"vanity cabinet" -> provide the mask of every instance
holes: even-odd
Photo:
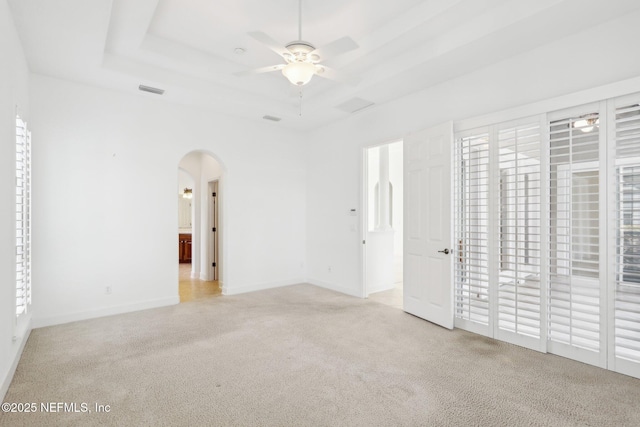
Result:
[[[185,233],[179,233],[179,263],[191,263],[192,243],[192,235]]]

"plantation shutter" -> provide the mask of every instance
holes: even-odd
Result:
[[[613,155],[615,159],[615,225],[615,258],[614,333],[614,352],[617,359],[640,363],[640,107],[637,102],[615,108],[615,145]],[[635,365],[635,376],[639,375],[640,369]],[[617,366],[621,363],[616,361]]]
[[[25,122],[18,117],[16,121],[16,316],[26,312],[31,299],[30,230],[31,214],[30,210],[31,174],[31,163],[30,133],[27,129]]]
[[[540,155],[541,143],[540,126],[538,122],[533,123],[501,129],[497,133],[499,178],[498,185],[499,205],[496,228],[498,247],[497,257],[498,269],[498,309],[497,318],[499,330],[540,339],[541,329],[541,171]]]
[[[549,290],[548,313],[549,317],[548,336],[550,343],[561,344],[553,352],[597,364],[600,347],[600,302],[601,294],[599,277],[600,267],[600,206],[599,115],[596,107],[594,112],[552,121],[549,125],[549,197],[548,258],[549,265],[548,276]]]
[[[470,136],[457,138],[455,153],[455,209],[454,219],[455,247],[453,247],[455,292],[454,311],[457,320],[470,323],[466,326],[473,329],[474,325],[489,325],[489,278],[488,259],[489,216],[488,207],[489,185],[489,134],[485,131],[481,131]]]

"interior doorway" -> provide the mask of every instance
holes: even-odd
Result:
[[[220,207],[220,201],[223,188],[223,167],[213,155],[202,151],[194,151],[185,155],[180,161],[178,167],[178,247],[179,281],[178,288],[181,303],[222,295],[222,253],[222,238],[223,218]]]
[[[403,162],[403,141],[396,141],[386,144],[364,148],[363,163],[363,242],[363,254],[364,264],[363,279],[364,297],[399,309],[403,309]]]

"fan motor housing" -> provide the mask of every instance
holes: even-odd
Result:
[[[317,49],[310,43],[302,40],[298,40],[289,43],[285,46],[292,55],[293,56],[292,60],[301,61],[307,61],[307,55]],[[320,58],[313,58],[317,60]]]

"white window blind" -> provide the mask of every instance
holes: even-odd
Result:
[[[488,259],[489,216],[488,207],[489,181],[489,152],[488,133],[481,132],[472,136],[456,139],[455,162],[455,230],[456,246],[453,251],[455,262],[454,278],[455,282],[455,316],[460,319],[487,325],[489,321],[489,282]]]
[[[540,338],[541,294],[540,267],[541,263],[541,202],[540,125],[536,123],[498,130],[497,134],[499,177],[499,209],[497,217],[498,265],[498,327],[504,330],[537,338]]]
[[[599,188],[599,117],[597,112],[553,121],[549,124],[550,131],[549,140],[550,147],[549,156],[549,244],[548,257],[549,267],[548,276],[549,290],[548,311],[549,315],[548,340],[596,352],[600,351],[600,284],[599,279],[600,247],[599,234],[600,221],[599,208],[600,199]]]
[[[614,326],[615,340],[614,349],[616,357],[640,363],[640,107],[637,103],[615,108],[615,173],[616,177],[615,212],[616,231],[615,236],[615,303]]]
[[[31,302],[31,207],[30,203],[31,195],[31,151],[30,142],[31,136],[24,121],[17,117],[16,122],[16,245],[16,315],[20,315],[26,312]]]

